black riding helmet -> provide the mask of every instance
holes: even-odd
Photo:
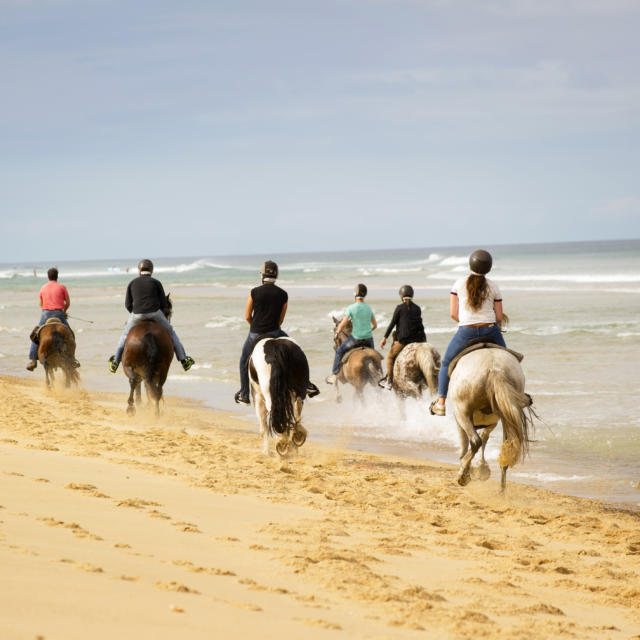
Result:
[[[278,265],[274,261],[268,260],[263,263],[261,270],[261,274],[263,278],[274,278],[274,279],[278,277]]]
[[[362,298],[366,297],[367,293],[367,288],[365,284],[360,283],[355,286],[354,290],[354,294],[356,298]]]
[[[140,273],[145,271],[151,273],[153,273],[154,266],[151,260],[149,259],[142,259],[138,264],[138,270]]]
[[[488,274],[492,267],[492,257],[490,253],[485,250],[479,249],[472,253],[469,259],[469,265],[472,272],[482,275]]]
[[[412,299],[414,296],[414,292],[413,288],[409,285],[404,285],[399,289],[399,294],[402,299],[408,298]]]

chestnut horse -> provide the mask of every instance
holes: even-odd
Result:
[[[77,385],[80,379],[76,368],[80,365],[75,358],[76,343],[72,331],[59,320],[52,318],[40,328],[39,336],[38,359],[44,368],[47,386],[51,387],[54,381],[54,370],[60,368],[65,372],[65,386],[69,387],[71,383]]]
[[[357,397],[362,401],[364,388],[368,384],[377,389],[379,380],[383,377],[382,358],[380,353],[368,346],[359,347],[357,342],[352,349],[346,352],[340,371],[337,375],[335,383],[336,391],[336,402],[342,401],[339,389],[339,382],[344,384],[349,383],[355,387]],[[340,322],[340,319],[333,317],[334,325],[334,351],[339,346],[351,335],[352,328],[351,321],[347,323],[346,327],[337,334],[335,330]]]
[[[132,327],[127,336],[122,359],[123,370],[130,382],[130,394],[128,400],[127,415],[135,415],[134,393],[138,405],[141,401],[141,384],[144,380],[148,399],[155,401],[155,409],[156,417],[160,412],[159,405],[163,392],[163,388],[174,353],[173,344],[169,333],[165,327],[152,320],[142,320]],[[172,312],[172,304],[167,294],[168,307],[162,311],[169,320]]]

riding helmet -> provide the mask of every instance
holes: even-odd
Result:
[[[485,250],[479,249],[472,253],[469,259],[469,265],[472,272],[476,274],[483,275],[488,274],[492,267],[492,257],[490,253]]]
[[[274,278],[274,279],[278,277],[278,265],[274,261],[268,260],[263,263],[261,269],[261,273],[262,277],[269,278]]]
[[[146,271],[150,273],[152,273],[154,268],[154,266],[151,260],[149,259],[142,259],[138,264],[138,271],[141,272]]]
[[[408,298],[412,299],[414,296],[414,292],[413,288],[409,285],[404,285],[399,289],[399,294],[402,299]]]
[[[355,286],[354,290],[354,294],[356,298],[362,298],[366,297],[367,293],[367,288],[365,284],[360,283]]]

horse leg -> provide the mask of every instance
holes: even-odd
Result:
[[[503,466],[505,467],[501,467],[501,492],[504,493],[506,489],[506,478],[508,466]]]
[[[263,442],[262,449],[262,454],[269,455],[269,433],[267,423],[267,412],[265,399],[261,391],[254,389],[254,401],[256,414],[259,420],[260,430],[259,432]]]
[[[336,401],[337,403],[341,403],[342,401],[342,397],[340,393],[338,380],[336,379],[335,383],[336,397]]]
[[[140,405],[141,403],[141,389],[142,385],[140,384],[136,386],[135,393],[135,401],[136,405]]]
[[[53,371],[45,360],[44,364],[46,385],[48,389],[51,389],[52,385],[53,385],[54,377]]]
[[[291,435],[291,440],[296,447],[301,447],[307,439],[307,430],[302,426],[301,417],[303,402],[300,398],[296,398],[295,403],[295,425]]]
[[[462,412],[454,409],[454,415],[459,428],[461,443],[468,444],[468,451],[465,445],[461,451],[460,466],[457,476],[458,483],[462,486],[468,484],[471,478],[469,469],[472,461],[476,453],[482,446],[482,441],[474,429],[472,421],[469,416]],[[462,432],[467,437],[463,440]]]
[[[131,416],[135,415],[136,411],[134,401],[134,394],[137,390],[140,394],[140,380],[133,374],[129,379],[130,387],[130,394],[128,400],[127,415]]]
[[[475,471],[474,477],[477,477],[480,481],[485,481],[489,479],[491,474],[490,468],[485,458],[485,449],[490,435],[496,425],[495,425],[485,427],[481,432],[481,439],[482,443],[480,451],[481,457],[480,463]]]

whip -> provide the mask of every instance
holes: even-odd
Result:
[[[95,321],[83,319],[69,314],[66,314],[68,318],[93,324],[94,322]]]

